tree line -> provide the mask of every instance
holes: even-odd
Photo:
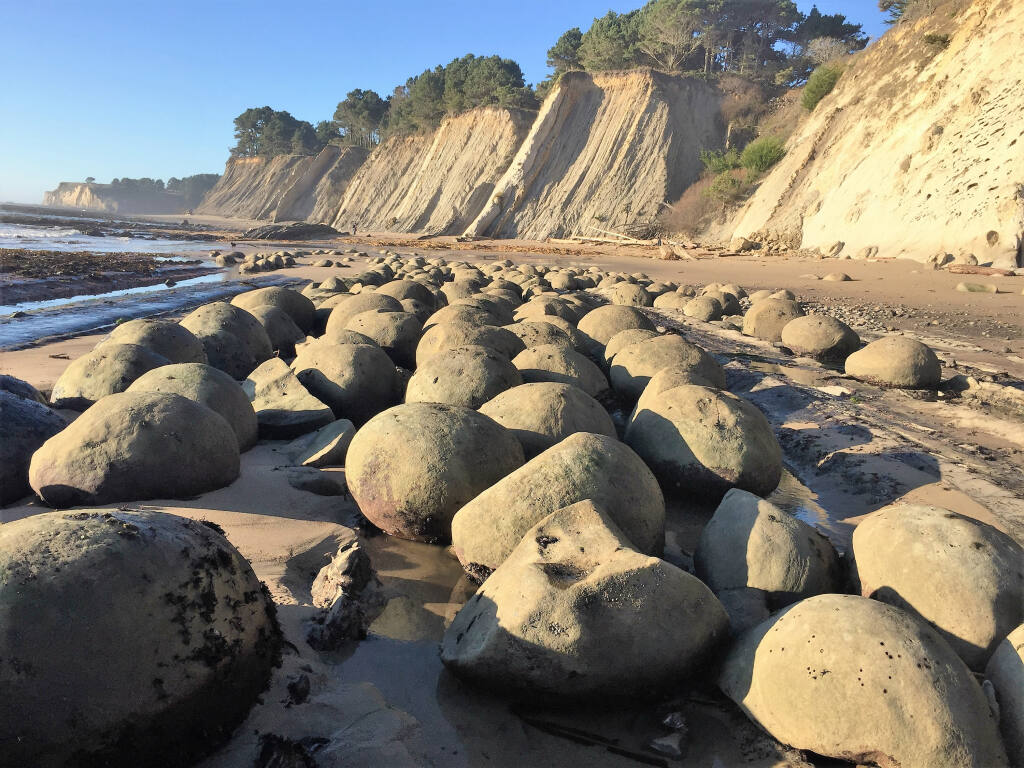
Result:
[[[778,86],[803,83],[816,65],[863,48],[868,40],[860,24],[849,22],[843,14],[822,14],[815,5],[807,15],[800,12],[792,0],[652,0],[640,8],[622,15],[611,11],[594,21],[585,33],[578,26],[563,33],[548,52],[547,63],[552,72],[536,89],[541,97],[566,72],[574,70],[599,71],[649,67],[673,73],[692,73],[708,77],[720,73],[732,73]]]
[[[490,105],[534,109],[539,105],[534,91],[525,81],[519,64],[508,58],[468,54],[445,65],[429,69],[409,79],[384,98],[374,90],[354,89],[339,103],[331,120],[320,121],[315,125],[295,118],[287,112],[265,107],[248,109],[234,120],[236,145],[230,150],[233,157],[271,156],[281,154],[314,154],[330,143],[371,148],[387,136],[429,130],[437,127],[445,116],[458,114],[480,106]]]
[[[141,196],[162,193],[180,194],[187,208],[195,207],[220,178],[220,174],[197,174],[181,178],[171,177],[166,183],[161,179],[153,179],[148,177],[136,178],[113,178],[109,186],[112,192],[125,196]],[[95,177],[87,177],[84,182],[91,184],[95,183]]]

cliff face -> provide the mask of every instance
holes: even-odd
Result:
[[[477,215],[490,197],[495,184],[508,166],[530,128],[534,113],[487,106],[447,119],[430,135],[391,138],[376,148],[352,180],[334,219],[334,228],[347,229],[356,221],[360,230],[382,230],[398,232],[419,232],[436,235],[461,233]]]
[[[269,158],[257,157],[235,158],[229,159],[220,180],[203,199],[195,212],[202,214],[260,220],[273,220],[280,201],[294,184],[304,176],[317,159],[311,156],[280,155]]]
[[[61,182],[55,190],[44,193],[43,205],[127,214],[170,214],[181,213],[186,210],[184,200],[180,194],[164,192],[128,192],[116,189],[112,185],[91,183]]]
[[[717,93],[701,81],[643,70],[620,73],[592,74],[578,72],[566,74],[546,101],[529,134],[508,170],[497,184],[487,205],[465,231],[469,235],[539,239],[574,234],[597,234],[596,230],[653,223],[665,201],[674,200],[702,172],[699,150],[720,145],[723,140]]]
[[[837,85],[789,141],[788,154],[770,174],[735,221],[735,236],[775,239],[791,246],[827,250],[839,241],[845,243],[842,253],[854,254],[865,247],[877,247],[880,255],[925,258],[937,252],[974,253],[983,264],[1016,265],[1024,232],[1024,61],[1021,51],[1024,4],[1015,0],[977,0],[956,14],[942,7],[919,22],[899,24],[851,62]],[[948,46],[924,41],[927,35],[949,35]]]

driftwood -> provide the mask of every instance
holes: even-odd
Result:
[[[999,276],[1015,276],[1012,270],[998,268],[968,265],[962,265],[952,264],[946,268],[949,273],[956,274],[998,275]]]

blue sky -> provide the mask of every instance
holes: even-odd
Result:
[[[93,176],[103,183],[120,176],[162,178],[221,171],[233,139],[232,119],[247,107],[268,105],[312,122],[331,117],[338,101],[353,87],[371,88],[385,95],[411,75],[464,54],[497,54],[518,60],[529,83],[546,76],[546,51],[563,31],[577,25],[585,30],[593,18],[611,9],[622,13],[642,4],[642,0],[517,0],[511,3],[482,0],[411,0],[260,2],[178,0],[171,2],[8,0],[1,15],[6,33],[0,51],[0,94],[0,201],[41,202],[43,192],[60,182]],[[886,29],[874,0],[816,0],[822,13],[843,12],[875,38]],[[805,13],[814,2],[796,0]]]

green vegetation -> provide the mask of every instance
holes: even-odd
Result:
[[[888,13],[886,23],[891,25],[897,22],[901,19],[915,0],[878,0],[878,6],[880,11]]]
[[[700,158],[707,171],[716,174],[741,167],[740,153],[736,148],[732,148],[726,151],[702,150],[700,154]]]
[[[726,171],[715,176],[711,184],[704,192],[704,196],[726,203],[736,202],[744,196],[750,185],[745,174],[734,171]]]
[[[220,174],[198,174],[181,178],[171,177],[167,182],[165,189],[169,192],[182,194],[186,209],[192,209],[197,207],[204,196],[217,182],[220,178]]]
[[[821,100],[832,91],[842,74],[842,70],[838,66],[832,65],[822,65],[815,69],[808,80],[803,92],[801,99],[802,106],[809,111],[813,111]]]
[[[764,173],[781,160],[785,153],[784,142],[778,137],[769,136],[759,138],[748,144],[740,156],[740,163],[744,168],[753,173]]]
[[[277,111],[268,106],[258,108],[250,108],[234,119],[236,144],[231,150],[232,157],[252,157],[264,155],[269,156],[291,153],[297,149],[299,154],[311,154],[317,151],[315,130],[310,123],[298,120],[286,111]]]
[[[928,33],[923,36],[923,41],[927,44],[942,49],[944,49],[948,47],[950,43],[950,37],[948,34]]]
[[[843,14],[823,14],[814,6],[808,14],[802,14],[792,0],[651,0],[640,8],[622,15],[611,11],[595,20],[583,35],[577,27],[564,33],[549,51],[548,64],[553,71],[543,85],[545,92],[564,72],[579,68],[589,71],[625,69],[646,66],[669,72],[693,72],[709,76],[720,73],[734,73],[773,84],[794,85],[804,81],[823,51],[833,58],[862,49],[868,43],[860,24],[850,23]]]

